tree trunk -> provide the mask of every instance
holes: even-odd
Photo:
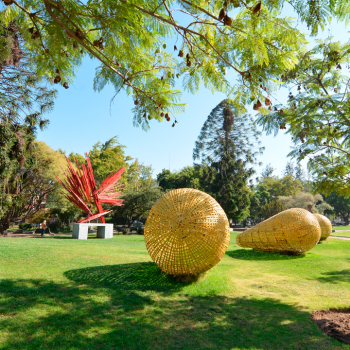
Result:
[[[3,235],[7,235],[9,227],[10,227],[10,217],[8,217],[10,216],[6,217],[5,221],[3,221],[0,225],[0,234]]]

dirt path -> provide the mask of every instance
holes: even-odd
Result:
[[[331,235],[330,238],[333,238],[346,240],[350,240],[350,237],[335,236]]]

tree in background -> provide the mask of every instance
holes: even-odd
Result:
[[[61,197],[60,189],[55,177],[56,174],[62,174],[61,166],[66,170],[66,164],[65,157],[57,151],[53,150],[43,142],[35,141],[32,146],[31,154],[31,158],[28,158],[26,162],[27,166],[22,168],[21,175],[21,180],[18,185],[19,189],[17,194],[13,196],[14,200],[7,205],[2,207],[3,213],[2,221],[8,224],[13,221],[20,221],[30,217],[40,210],[42,204],[45,204],[48,198],[52,196]],[[3,226],[3,233],[9,227]]]
[[[45,81],[30,69],[28,61],[22,50],[23,43],[19,32],[17,23],[12,23],[6,28],[0,24],[0,234],[6,233],[11,220],[19,220],[26,211],[22,206],[28,204],[28,193],[32,190],[30,186],[40,175],[33,164],[35,156],[33,152],[36,128],[40,126],[41,130],[48,124],[48,120],[43,119],[43,114],[51,110],[56,91],[47,89]]]
[[[309,205],[312,205],[313,212],[323,214],[327,210],[332,212],[333,208],[329,203],[325,202],[321,194],[312,195],[311,193],[300,192],[290,197],[280,196],[279,199],[285,206],[287,208],[302,208],[307,210]]]
[[[118,142],[118,137],[116,136],[102,144],[98,142],[93,146],[92,150],[88,153],[94,173],[97,184],[99,184],[114,170],[123,167],[127,170],[129,166],[127,162],[133,158],[125,155],[124,151],[125,147]],[[120,182],[125,184],[126,179],[124,175]]]
[[[274,170],[270,164],[262,171],[260,178],[257,178],[257,183],[251,186],[251,195],[250,218],[255,221],[259,221],[266,218],[267,213],[275,212],[279,208],[283,207],[277,202],[273,204],[269,205],[268,204],[273,201],[278,200],[280,196],[293,196],[304,190],[306,185],[308,185],[305,181],[301,181],[296,175],[301,172],[298,166],[295,168],[293,162],[288,162],[286,168],[283,173],[286,175],[281,178],[276,176],[272,176]],[[264,212],[261,210],[265,206]]]
[[[136,159],[130,166],[128,173],[129,178],[127,183],[123,205],[122,207],[117,207],[112,214],[115,222],[122,220],[123,222],[127,222],[129,228],[135,220],[145,220],[147,217],[150,210],[155,202],[163,193],[162,189],[158,185],[155,180],[152,179],[152,175],[153,171],[151,166],[145,166]]]
[[[264,179],[271,177],[275,169],[270,165],[272,164],[268,164],[264,169],[261,174],[261,177]]]
[[[341,218],[345,223],[347,225],[349,224],[350,212],[350,198],[347,198],[343,196],[338,195],[333,191],[330,195],[325,198],[325,199],[333,208],[333,210],[328,210],[325,212],[332,213],[332,211],[335,215],[339,215]]]
[[[243,219],[248,213],[250,192],[247,183],[254,171],[251,165],[257,164],[257,155],[262,153],[264,148],[260,146],[259,134],[253,122],[251,117],[241,113],[230,100],[225,99],[213,109],[204,124],[202,128],[193,152],[193,159],[198,162],[208,164],[209,170],[213,170],[213,180],[211,183],[209,192],[219,203],[225,211],[228,217],[236,221]]]
[[[349,75],[344,72],[350,61],[350,43],[342,44],[338,42],[331,42],[331,38],[324,41],[320,41],[311,51],[303,52],[300,56],[298,65],[284,75],[285,84],[291,89],[288,104],[279,108],[271,114],[262,114],[257,121],[269,133],[274,132],[276,133],[288,127],[287,131],[292,137],[296,148],[289,154],[299,162],[304,158],[308,159],[308,168],[313,178],[313,192],[321,192],[329,195],[333,190],[342,195],[350,195],[350,167],[349,163],[350,155],[350,118],[350,102],[348,89],[350,81]]]
[[[262,206],[260,213],[261,217],[266,220],[267,219],[287,209],[283,202],[282,203],[279,199],[275,199],[271,201]]]
[[[210,187],[214,177],[214,169],[209,169],[209,166],[206,164],[197,164],[193,166],[187,166],[176,172],[171,172],[170,170],[164,169],[157,176],[157,180],[160,187],[165,191],[181,188],[192,188],[207,192],[210,192]]]

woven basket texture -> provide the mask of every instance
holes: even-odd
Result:
[[[307,210],[299,208],[292,208],[279,213],[253,227],[237,236],[237,244],[241,247],[264,251],[290,253],[299,254],[310,250],[319,242],[321,235],[321,229],[315,216]]]
[[[319,214],[314,214],[314,215],[318,221],[319,224],[321,229],[321,236],[320,241],[328,240],[326,239],[331,235],[332,231],[332,226],[331,222],[326,216]]]
[[[144,237],[147,249],[153,261],[165,272],[174,276],[189,275],[197,275],[210,269],[220,261],[225,253],[229,243],[230,237],[229,223],[225,213],[221,207],[209,194],[193,189],[185,188],[171,191],[163,195],[153,206],[145,224]]]

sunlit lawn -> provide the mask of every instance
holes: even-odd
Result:
[[[180,285],[160,272],[157,266],[150,260],[142,236],[116,236],[111,240],[90,239],[86,241],[73,240],[67,237],[23,238],[0,238],[0,349],[187,349],[251,349],[277,350],[286,349],[350,349],[320,332],[310,320],[310,311],[333,307],[350,307],[350,242],[333,239],[318,245],[303,257],[295,257],[244,250],[235,244],[236,234],[232,234],[229,249],[220,264],[208,273],[205,279],[193,285]]]
[[[334,226],[333,229],[336,232],[332,232],[332,235],[336,236],[349,237],[350,237],[350,226]]]

